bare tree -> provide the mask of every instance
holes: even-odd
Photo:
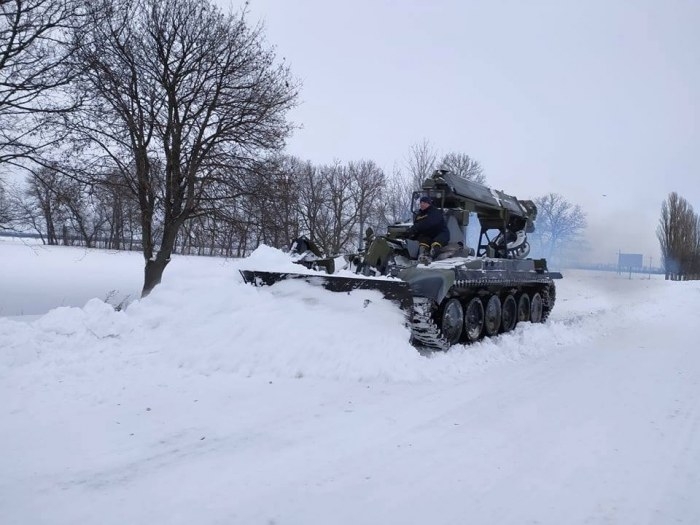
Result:
[[[423,183],[435,170],[438,156],[437,152],[427,139],[423,139],[422,141],[414,144],[410,147],[404,168],[395,167],[391,176],[385,180],[385,196],[378,210],[379,218],[378,223],[382,229],[390,224],[410,218],[411,202],[411,192],[421,189]]]
[[[436,167],[448,170],[468,180],[480,183],[485,183],[485,176],[480,163],[466,154],[453,152],[445,155],[437,162],[438,154],[426,139],[411,147],[405,172],[395,167],[393,175],[386,180],[385,195],[378,211],[380,217],[379,224],[383,228],[393,223],[410,219],[411,201],[412,192],[420,189],[425,179],[432,175]]]
[[[14,218],[14,214],[11,208],[11,202],[6,190],[4,182],[2,178],[0,178],[0,230],[5,229],[9,229],[12,222]]]
[[[672,192],[662,204],[661,215],[657,231],[657,237],[660,243],[666,279],[682,279],[697,278],[700,273],[700,218],[694,212],[692,207],[684,198],[679,196],[676,192]]]
[[[378,213],[378,224],[381,230],[385,229],[388,225],[403,221],[407,221],[411,219],[411,200],[412,192],[417,189],[412,183],[409,177],[398,169],[395,169],[391,177],[387,178],[385,185],[384,197],[379,204]]]
[[[320,168],[319,172],[327,192],[324,209],[326,228],[316,234],[318,246],[327,254],[334,254],[350,251],[359,246],[365,224],[375,211],[380,193],[384,185],[384,173],[371,161],[358,161],[343,165],[338,162],[332,165]]]
[[[585,214],[579,205],[575,205],[566,200],[562,195],[553,192],[533,200],[537,207],[536,230],[531,236],[532,241],[538,242],[544,256],[550,258],[559,253],[569,243],[576,241],[586,227],[587,223]]]
[[[299,200],[300,234],[306,235],[313,241],[318,243],[319,239],[330,226],[325,210],[325,205],[328,193],[328,188],[325,179],[319,175],[319,169],[314,166],[311,162],[307,162],[302,166],[298,175],[299,179]]]
[[[77,2],[72,0],[0,0],[0,163],[16,164],[23,159],[34,157],[44,144],[41,120],[36,117],[71,110],[74,104],[66,97],[60,96],[60,90],[70,82],[71,78],[63,66],[69,52],[63,42],[65,31],[70,28],[75,28],[81,21]]]
[[[279,248],[287,247],[292,239],[298,236],[299,224],[299,172],[303,167],[303,162],[298,158],[287,155],[277,155],[264,161],[260,166],[259,189],[250,198],[251,204],[250,215],[254,219],[260,232],[259,236],[262,243]]]
[[[381,220],[381,208],[380,204],[385,186],[385,177],[383,171],[371,160],[362,160],[342,164],[339,160],[330,165],[316,167],[309,162],[296,164],[297,211],[298,225],[297,234],[306,235],[327,255],[353,251],[358,248],[366,226],[379,224]]]
[[[277,247],[288,246],[291,240],[299,236],[299,209],[298,205],[299,183],[297,175],[299,168],[303,163],[300,159],[290,156],[282,156],[275,165],[271,192],[274,196],[274,204],[273,208],[276,212],[276,216],[271,216],[275,222],[269,226],[276,232],[272,245]]]
[[[85,183],[75,178],[63,177],[57,190],[59,199],[67,213],[67,225],[66,232],[86,247],[91,248],[95,246],[99,235],[104,232],[104,228],[108,221],[109,211],[107,207],[102,206],[103,201],[100,197],[97,185]]]
[[[31,170],[26,180],[26,185],[24,191],[20,193],[16,192],[13,197],[13,204],[16,211],[16,219],[18,223],[31,226],[34,231],[39,235],[43,243],[51,245],[59,244],[59,229],[66,219],[66,211],[61,199],[59,187],[61,183],[62,173],[48,167],[42,167],[36,170]]]
[[[684,278],[689,279],[696,280],[700,279],[700,215],[694,213],[692,217],[688,217],[688,223],[687,225],[689,241],[689,247],[686,260],[684,262]]]
[[[276,65],[274,52],[266,47],[262,27],[248,25],[245,11],[226,16],[208,0],[98,0],[84,4],[92,24],[90,30],[73,34],[74,71],[80,74],[75,86],[79,95],[90,94],[91,98],[69,122],[70,128],[86,152],[94,154],[94,165],[103,170],[117,169],[138,201],[141,215],[141,233],[145,263],[143,295],[147,294],[160,282],[182,226],[209,206],[208,197],[221,194],[215,188],[230,185],[230,167],[248,163],[265,151],[281,147],[291,128],[285,119],[286,113],[295,104],[298,88],[285,65]]]
[[[441,169],[446,169],[458,176],[477,183],[484,184],[486,180],[481,164],[467,154],[452,152],[443,156],[439,164]]]
[[[347,167],[337,161],[331,165],[321,166],[318,171],[322,186],[325,190],[323,197],[323,205],[321,214],[323,227],[316,230],[316,241],[320,249],[327,254],[337,254],[345,247],[352,236],[356,220],[356,216],[352,201],[353,179]]]
[[[418,190],[422,185],[423,181],[432,174],[436,166],[437,156],[437,152],[427,139],[424,140],[411,146],[407,162],[408,177],[413,188]]]
[[[118,172],[107,172],[100,181],[92,188],[96,204],[104,213],[103,233],[106,237],[105,246],[111,249],[132,249],[139,230],[139,218],[138,203],[125,185],[123,179]]]
[[[352,205],[355,211],[357,226],[357,244],[360,249],[360,240],[364,238],[366,227],[370,225],[376,228],[382,221],[380,214],[382,207],[382,198],[386,185],[386,178],[384,172],[372,160],[364,160],[357,162],[349,162],[348,170],[353,182],[351,189]]]

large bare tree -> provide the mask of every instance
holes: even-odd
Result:
[[[143,252],[145,263],[143,295],[147,294],[160,282],[182,225],[209,206],[209,197],[223,198],[217,187],[236,186],[231,179],[232,167],[248,164],[264,151],[279,148],[292,129],[285,116],[296,100],[299,87],[285,65],[277,63],[273,50],[266,45],[262,27],[248,24],[246,10],[227,16],[208,0],[97,0],[84,3],[91,25],[89,30],[73,33],[74,72],[79,74],[75,87],[77,96],[91,95],[91,99],[69,120],[68,125],[81,147],[82,156],[92,155],[90,170],[97,172],[118,170],[139,203]]]
[[[438,155],[435,149],[427,139],[423,139],[421,142],[413,144],[410,148],[408,157],[406,161],[406,166],[408,174],[407,177],[413,189],[419,189],[425,179],[431,175],[435,169]]]
[[[59,244],[62,225],[67,218],[67,211],[61,193],[64,177],[60,172],[49,167],[41,167],[30,171],[22,191],[16,188],[12,196],[12,204],[15,211],[15,221],[24,226],[30,226],[40,237],[43,243],[51,245]]]
[[[443,156],[440,163],[440,168],[449,170],[456,175],[465,179],[482,184],[484,184],[486,179],[481,164],[467,154],[463,153],[452,152]]]
[[[533,200],[537,207],[536,229],[530,238],[539,243],[543,256],[550,258],[559,253],[566,244],[576,241],[583,232],[587,225],[586,216],[579,205],[575,205],[565,199],[562,195],[555,193],[550,193]]]
[[[657,229],[657,237],[660,243],[666,278],[677,279],[697,278],[700,273],[700,219],[686,199],[680,196],[676,192],[672,192],[662,204],[661,215]]]
[[[372,160],[364,160],[357,162],[349,162],[348,169],[351,177],[354,182],[351,193],[352,205],[355,210],[357,227],[357,247],[362,248],[360,240],[364,238],[366,227],[371,226],[376,228],[383,223],[381,212],[383,208],[384,191],[386,187],[386,177],[383,171]]]
[[[71,74],[62,66],[70,53],[64,42],[66,32],[82,23],[78,2],[71,0],[0,0],[0,164],[17,164],[28,158],[33,158],[47,141],[42,132],[42,116],[72,109],[74,101],[61,96],[61,89],[71,81]]]

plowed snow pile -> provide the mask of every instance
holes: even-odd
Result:
[[[5,349],[1,357],[6,365],[36,361],[45,364],[53,362],[65,366],[98,361],[103,366],[157,366],[161,364],[201,373],[224,372],[263,377],[312,377],[355,380],[380,379],[391,381],[435,381],[455,379],[504,361],[534,358],[561,350],[564,345],[583,342],[601,333],[660,313],[647,307],[649,296],[661,301],[660,295],[675,288],[657,280],[624,280],[615,275],[571,276],[561,283],[558,302],[549,324],[542,326],[522,324],[511,334],[469,346],[457,346],[449,352],[421,355],[412,348],[402,312],[377,292],[360,290],[347,294],[332,293],[304,282],[286,281],[271,287],[256,288],[243,283],[237,268],[260,268],[278,271],[306,271],[303,267],[290,263],[285,253],[263,246],[248,259],[236,261],[179,257],[165,275],[165,282],[146,299],[132,302],[123,312],[96,298],[81,307],[60,307],[29,324],[0,320],[0,342]],[[71,252],[75,266],[99,264],[99,275],[108,284],[112,275],[119,275],[125,254],[102,254],[96,251],[56,248],[49,253]],[[81,283],[81,271],[77,271],[75,281]],[[129,258],[132,265],[139,264],[136,257]],[[174,268],[182,261],[188,267]]]

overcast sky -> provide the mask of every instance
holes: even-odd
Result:
[[[301,105],[289,116],[302,127],[287,144],[289,152],[317,163],[373,159],[389,173],[405,164],[410,146],[426,139],[440,152],[465,152],[483,163],[488,184],[524,199],[554,192],[585,208],[596,260],[615,261],[618,250],[641,253],[658,261],[659,254],[655,231],[662,201],[674,190],[700,210],[700,128],[700,3],[696,0],[525,1],[413,0],[250,0],[250,17],[265,23],[267,37],[302,82]]]

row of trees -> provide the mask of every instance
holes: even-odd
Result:
[[[389,177],[371,160],[318,166],[290,155],[278,155],[258,163],[253,170],[228,175],[242,189],[237,199],[224,199],[209,210],[185,222],[179,232],[173,247],[178,253],[235,256],[245,255],[261,243],[282,248],[299,235],[307,235],[327,254],[352,251],[359,247],[366,226],[382,232],[389,223],[410,219],[410,195],[437,166],[450,166],[451,161],[480,168],[469,173],[461,173],[464,178],[486,182],[479,164],[467,155],[454,153],[438,156],[427,142],[411,148],[405,170],[398,170]],[[5,210],[12,213],[12,223],[18,228],[30,226],[47,244],[76,244],[114,249],[141,249],[139,207],[131,192],[121,184],[118,173],[109,174],[101,181],[88,184],[59,170],[43,167],[29,175],[25,190],[10,192]],[[551,259],[561,255],[566,247],[578,241],[586,223],[583,211],[560,195],[551,193],[535,199],[538,209],[537,231],[530,238],[535,253]],[[160,235],[160,223],[155,223],[154,236]],[[422,163],[426,152],[430,162]]]
[[[397,170],[390,178],[371,160],[318,166],[290,155],[277,155],[255,163],[250,169],[227,172],[227,179],[238,187],[237,198],[223,198],[218,202],[212,201],[209,209],[185,222],[179,232],[173,249],[182,253],[217,254],[229,256],[244,255],[262,243],[277,247],[286,246],[293,237],[308,235],[328,254],[349,251],[358,247],[366,226],[382,230],[387,224],[410,218],[410,195],[437,166],[457,162],[474,168],[465,177],[484,181],[479,163],[464,154],[450,153],[439,158],[428,142],[412,148],[406,170]],[[102,179],[92,178],[87,183],[77,174],[72,176],[63,169],[41,167],[30,174],[23,189],[5,193],[6,224],[21,228],[29,226],[48,244],[77,244],[118,249],[141,248],[139,204],[117,173],[107,173]],[[420,163],[426,152],[431,152],[429,163]],[[159,236],[161,225],[157,221],[153,233]]]
[[[145,257],[144,295],[158,284],[173,252],[244,255],[261,243],[283,246],[300,234],[309,235],[327,254],[355,249],[366,226],[378,228],[408,216],[410,194],[438,165],[476,182],[486,182],[481,165],[463,152],[440,155],[425,141],[412,147],[405,167],[388,176],[371,160],[319,166],[281,153],[293,126],[285,117],[298,100],[299,83],[266,43],[262,28],[248,23],[246,9],[226,15],[208,0],[8,0],[0,3],[0,167],[20,168],[30,173],[25,187],[9,190],[0,185],[0,225],[31,226],[49,244],[78,242],[87,246],[140,249]],[[541,198],[540,220],[551,224],[540,229],[542,249],[553,252],[577,234],[585,222],[574,220],[574,226],[560,227],[561,219],[576,219],[576,211],[558,195]]]
[[[683,198],[673,191],[662,204],[661,215],[657,231],[657,237],[659,241],[666,275],[666,279],[683,280],[700,279],[700,216],[694,212],[693,207]]]

